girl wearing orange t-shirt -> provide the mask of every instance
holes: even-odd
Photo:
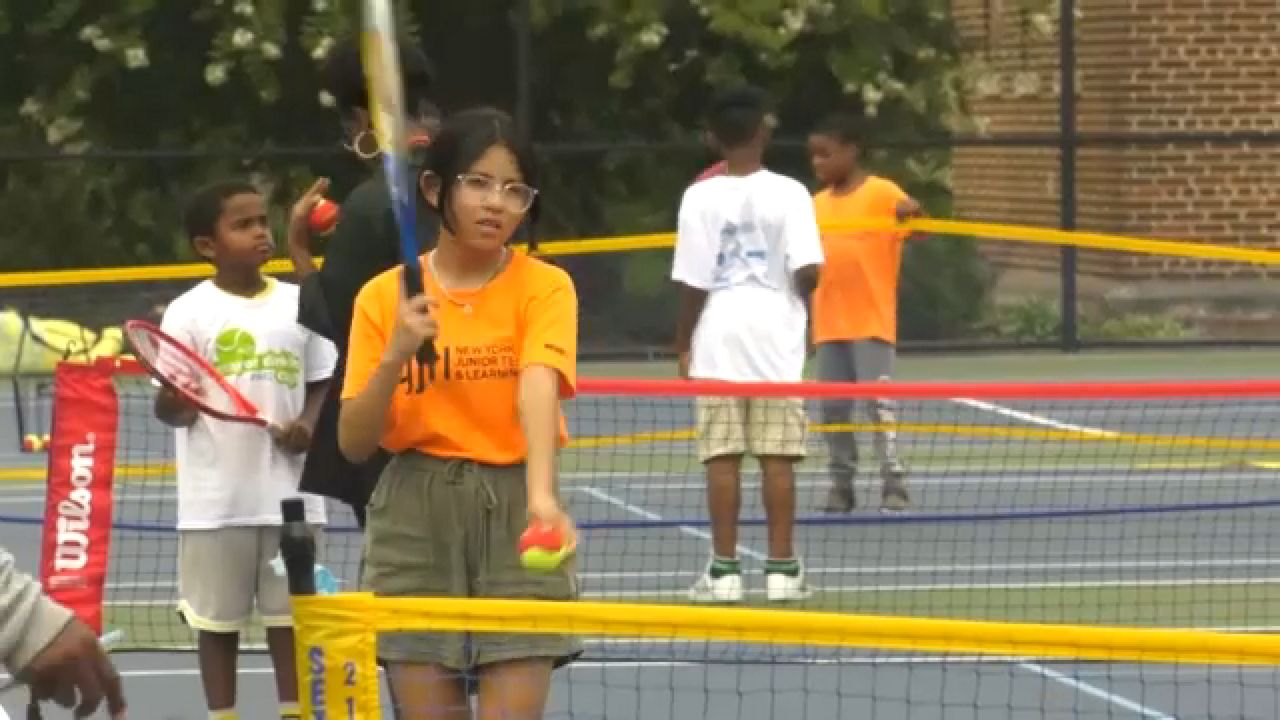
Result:
[[[471,110],[448,119],[430,148],[420,189],[442,215],[437,248],[422,257],[424,294],[405,301],[400,267],[379,275],[364,286],[355,300],[339,427],[339,448],[354,463],[383,448],[393,456],[368,504],[364,583],[377,595],[576,599],[577,591],[572,560],[550,573],[531,572],[522,567],[516,546],[531,519],[557,526],[573,544],[577,535],[557,496],[556,454],[567,438],[559,401],[573,396],[576,380],[577,298],[572,282],[562,270],[509,248],[507,243],[525,219],[535,220],[538,208],[533,154],[517,137],[511,118],[495,110]],[[579,644],[567,636],[534,634],[394,633],[379,637],[379,656],[386,662],[398,718],[468,718],[467,677],[476,680],[480,718],[538,718],[543,714],[553,668],[580,654]],[[419,365],[416,353],[426,340],[434,342],[438,358],[433,365]]]
[[[824,119],[809,136],[809,153],[815,175],[824,187],[814,196],[815,214],[822,230],[824,266],[812,303],[813,333],[819,382],[872,382],[890,379],[896,354],[898,285],[903,243],[909,234],[901,231],[840,232],[827,229],[829,225],[872,218],[894,218],[899,222],[921,213],[920,205],[890,180],[867,173],[861,166],[857,123],[850,115],[836,114]],[[858,458],[857,445],[852,433],[825,433],[830,455],[830,486],[824,512],[850,512],[856,504],[853,482]],[[872,438],[880,469],[882,511],[902,511],[909,505],[906,474],[897,452],[895,435],[890,431],[877,431]],[[822,424],[849,424],[852,420],[854,401],[831,399],[821,403]],[[873,422],[880,425],[896,423],[895,406],[890,400],[868,401],[866,411]]]

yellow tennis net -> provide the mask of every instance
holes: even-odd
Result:
[[[598,647],[628,643],[647,657],[645,663],[589,661],[586,668],[562,667],[549,704],[567,717],[682,717],[699,703],[712,718],[783,716],[759,711],[778,702],[767,678],[789,673],[787,692],[803,696],[783,703],[811,709],[912,704],[921,716],[941,716],[966,703],[940,695],[938,683],[972,687],[956,696],[978,696],[993,667],[1006,674],[1004,706],[988,695],[984,703],[1001,718],[1029,712],[1048,714],[1062,703],[1057,676],[1069,677],[1083,663],[1128,666],[1132,679],[1159,663],[1183,674],[1179,685],[1194,686],[1221,672],[1273,671],[1280,663],[1280,636],[1195,630],[995,622],[751,608],[697,607],[663,604],[519,600],[374,597],[363,592],[293,598],[304,717],[365,718],[390,717],[390,701],[380,681],[376,647],[378,634],[403,631],[471,633],[570,634]],[[644,700],[639,697],[656,682],[645,671],[669,680],[676,671],[709,676],[703,689]],[[1158,703],[1176,717],[1178,697],[1173,692]],[[755,698],[757,712],[741,714],[743,696]],[[1148,704],[1171,688],[1144,688]],[[924,699],[934,694],[933,707]]]

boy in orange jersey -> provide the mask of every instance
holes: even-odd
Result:
[[[827,382],[884,381],[892,375],[897,337],[897,293],[903,244],[910,233],[899,231],[832,231],[827,227],[844,222],[877,218],[894,218],[899,222],[921,213],[920,205],[889,179],[869,174],[860,166],[860,142],[854,117],[839,113],[826,117],[812,132],[808,141],[812,167],[823,188],[814,196],[815,213],[820,224],[825,265],[813,299],[813,329],[818,381]],[[849,512],[857,505],[853,484],[857,461],[857,444],[852,432],[825,433],[829,451],[831,484],[823,511],[836,513]],[[874,433],[874,445],[882,479],[882,511],[903,511],[909,505],[905,470],[898,456],[895,433],[881,430]],[[822,402],[822,424],[849,424],[852,420],[854,401],[834,399]],[[896,423],[894,403],[885,399],[867,402],[867,412],[875,424]]]

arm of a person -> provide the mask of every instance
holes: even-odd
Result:
[[[787,266],[792,275],[793,287],[808,309],[819,279],[819,273],[824,261],[820,230],[812,201],[806,192],[801,188],[792,200],[793,205],[788,213],[785,227]]]
[[[199,411],[180,394],[160,384],[154,402],[154,415],[162,422],[174,428],[186,428],[194,424],[198,417]],[[162,331],[190,348],[196,347],[195,337],[189,329],[189,321],[185,302],[173,302],[166,309],[160,324]]]
[[[557,284],[532,299],[526,309],[525,336],[522,341],[518,389],[519,416],[527,447],[526,466],[527,492],[530,509],[557,503],[555,489],[560,421],[560,400],[575,396],[578,318],[578,302],[575,290],[567,275],[557,273]]]
[[[181,395],[167,387],[161,386],[157,392],[154,403],[154,415],[163,423],[174,428],[187,428],[192,426],[198,418],[198,410]]]
[[[820,230],[812,201],[808,194],[801,188],[792,201],[793,207],[787,216],[786,233],[787,261],[796,293],[803,302],[807,317],[812,318],[812,297],[817,287],[824,258],[821,243]],[[808,332],[812,331],[812,321],[806,324]]]
[[[677,315],[675,349],[677,353],[684,354],[690,351],[694,332],[714,281],[718,245],[707,233],[697,209],[698,196],[693,195],[692,188],[686,193],[681,205],[673,261],[672,279],[681,286],[681,299]]]
[[[310,430],[314,429],[317,422],[332,380],[325,380],[307,383],[304,406],[302,411],[297,420]]]
[[[291,223],[288,229],[287,245],[288,253],[296,280],[300,283],[307,280],[320,268],[315,259],[310,246],[311,238],[309,230],[305,223],[296,224]]]
[[[339,417],[339,450],[352,463],[364,462],[375,453],[386,428],[387,413],[399,383],[403,364],[388,358],[381,358],[368,375],[363,389],[355,395],[342,401]]]
[[[691,350],[692,338],[709,294],[707,290],[680,284],[680,301],[678,306],[675,342],[675,352],[680,353],[686,353]]]
[[[299,282],[301,289],[298,319],[303,326],[331,340],[343,350],[348,343],[353,304],[360,289],[375,276],[396,264],[398,257],[399,241],[388,196],[382,182],[366,181],[350,193],[342,204],[340,219],[326,242],[326,262]],[[420,218],[419,226],[427,223],[427,218]]]
[[[331,382],[326,379],[307,383],[305,389],[304,407],[298,416],[280,427],[271,428],[274,440],[287,452],[297,454],[306,452],[310,449],[317,422]]]
[[[338,428],[339,449],[348,460],[359,464],[373,455],[384,432],[388,409],[400,380],[402,365],[385,356],[390,334],[382,317],[378,299],[370,286],[366,286],[357,296],[353,312]]]
[[[16,569],[13,555],[0,549],[0,658],[8,669],[16,674],[25,669],[38,654],[54,640],[73,617],[70,611],[45,596],[38,582],[30,576]]]
[[[348,460],[357,463],[365,461],[375,453],[385,432],[391,404],[412,353],[402,356],[394,350],[396,315],[388,313],[382,304],[388,301],[371,282],[358,295],[355,303],[339,415],[338,438],[339,449]],[[426,302],[422,295],[412,302]],[[392,303],[398,301],[398,294],[393,293]],[[425,304],[421,316],[426,317]]]
[[[320,415],[334,379],[333,375],[337,364],[337,349],[333,342],[313,332],[308,332],[305,348],[306,392],[303,410],[298,419],[310,430],[314,429]]]
[[[317,264],[312,254],[311,245],[312,237],[310,223],[311,215],[318,203],[324,200],[324,193],[328,190],[329,184],[328,178],[317,178],[313,184],[295,203],[291,209],[287,233],[287,241],[288,253],[294,269],[294,273],[299,283],[317,271]]]
[[[895,184],[890,184],[888,192],[887,203],[891,208],[897,223],[905,223],[912,219],[927,216],[920,203]],[[916,239],[924,235],[917,231],[907,231],[902,234],[903,240]]]
[[[519,375],[518,403],[521,426],[527,445],[526,468],[526,491],[530,507],[555,501],[555,483],[557,468],[561,374],[556,368],[541,363],[524,366]]]

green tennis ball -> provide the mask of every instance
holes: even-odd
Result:
[[[550,550],[539,547],[533,547],[523,551],[520,556],[522,564],[526,569],[539,572],[551,572],[558,569],[570,551],[567,547],[556,550]]]

